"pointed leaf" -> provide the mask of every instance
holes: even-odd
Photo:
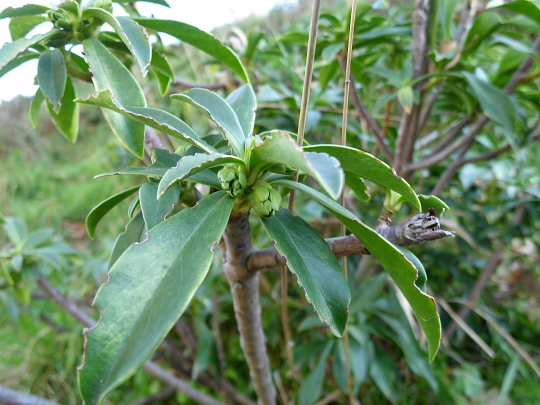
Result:
[[[168,170],[161,180],[158,189],[158,198],[161,198],[171,185],[176,182],[209,168],[225,164],[226,163],[234,163],[244,165],[244,162],[238,157],[216,153],[210,154],[198,154],[191,156],[186,156],[181,159],[176,166]]]
[[[54,111],[58,114],[61,105],[60,100],[62,99],[66,85],[67,73],[63,54],[60,49],[46,50],[40,58],[38,64],[38,79],[40,87],[43,93],[48,99],[53,106]]]
[[[83,10],[83,18],[95,17],[109,24],[115,31],[135,58],[144,78],[147,73],[147,69],[150,63],[152,55],[152,48],[148,37],[144,29],[132,19],[128,17],[115,17],[104,9],[98,8],[90,7]]]
[[[421,203],[423,208],[423,212],[427,212],[431,208],[435,210],[439,217],[441,217],[445,210],[450,208],[446,203],[439,198],[433,195],[427,196],[420,194],[418,197]]]
[[[184,42],[189,44],[212,56],[217,60],[239,75],[241,79],[249,83],[249,79],[245,69],[237,55],[231,50],[211,35],[191,25],[173,20],[163,20],[151,18],[134,18],[134,20],[143,26],[150,29],[168,34],[177,38]]]
[[[270,238],[274,240],[277,250],[283,255],[287,257],[287,263],[290,269],[298,278],[299,285],[304,289],[307,299],[314,307],[321,320],[327,324],[336,336],[341,337],[347,322],[350,294],[349,287],[339,263],[326,242],[310,225],[301,218],[293,215],[289,210],[282,208],[277,214],[261,220]]]
[[[139,193],[140,204],[147,230],[150,230],[157,225],[165,220],[165,217],[173,211],[174,205],[178,203],[180,196],[181,189],[179,183],[169,188],[159,200],[157,198],[158,186],[157,182],[147,182],[140,188]]]
[[[242,128],[234,111],[228,103],[217,94],[205,89],[195,88],[183,93],[171,95],[171,98],[180,100],[188,103],[194,106],[216,123],[227,139],[233,149],[239,157],[243,157],[245,152],[244,149],[245,137]]]
[[[45,100],[45,97],[42,92],[40,88],[38,88],[37,92],[32,100],[30,108],[30,116],[32,124],[35,130],[38,126],[39,122],[39,116],[41,109],[41,107]]]
[[[108,264],[108,270],[110,270],[115,263],[128,247],[135,243],[143,241],[146,229],[142,211],[139,212],[126,226],[125,231],[118,236],[115,242]]]
[[[24,51],[35,44],[48,38],[58,33],[58,30],[52,30],[47,33],[35,35],[29,39],[25,38],[21,38],[14,41],[5,43],[3,47],[0,50],[0,72],[9,63],[16,59],[17,56]]]
[[[17,8],[8,7],[0,12],[0,19],[7,18],[20,17],[30,15],[37,15],[45,13],[52,8],[46,6],[34,4],[27,4]]]
[[[243,131],[244,135],[246,138],[252,135],[255,121],[255,115],[257,106],[256,97],[252,87],[249,83],[240,87],[227,96],[225,100],[233,109],[238,119]]]
[[[132,194],[141,187],[141,185],[137,185],[121,192],[105,200],[92,209],[87,216],[86,221],[86,225],[87,231],[90,237],[93,238],[95,233],[95,229],[100,220],[113,208]]]
[[[515,1],[509,2],[496,7],[488,8],[489,11],[500,9],[505,9],[516,13],[521,14],[528,18],[532,20],[540,27],[540,9],[535,2],[526,0],[517,0]]]
[[[12,70],[25,63],[31,60],[38,59],[40,55],[37,53],[27,53],[20,56],[8,63],[1,69],[0,70],[0,78]]]
[[[83,40],[83,45],[86,55],[86,59],[93,73],[93,81],[97,90],[101,91],[106,89],[110,90],[117,103],[123,106],[142,107],[146,107],[146,101],[143,93],[139,85],[129,70],[96,39]],[[111,128],[122,144],[132,153],[137,157],[142,158],[144,153],[145,125],[116,113],[107,110],[103,110],[105,116]]]
[[[32,16],[28,16],[16,18],[12,18],[9,23],[9,29],[12,40],[16,40],[24,37],[30,32],[38,25],[46,21],[47,21],[46,17],[39,15],[34,15]]]
[[[250,168],[260,165],[271,164],[283,164],[303,171],[315,178],[319,183],[332,198],[337,199],[341,194],[344,182],[344,176],[338,160],[329,156],[325,153],[305,153],[298,147],[296,143],[286,132],[278,131],[272,131],[264,140],[262,144],[253,147],[251,154],[250,164]]]
[[[125,107],[121,105],[110,90],[103,90],[96,96],[91,96],[86,99],[77,99],[77,103],[95,105],[112,111],[161,131],[169,135],[183,140],[202,149],[211,153],[217,151],[213,147],[209,145],[200,138],[195,131],[184,122],[166,111],[154,108],[140,107]]]
[[[338,159],[345,173],[361,177],[394,191],[400,194],[416,208],[421,212],[421,204],[416,194],[410,185],[402,178],[396,174],[394,170],[385,163],[368,153],[350,147],[335,145],[315,145],[304,147],[304,151],[323,152]]]
[[[421,325],[427,338],[429,351],[429,360],[433,360],[439,348],[441,339],[441,325],[434,299],[420,290],[415,284],[418,277],[418,272],[415,266],[391,243],[361,221],[349,211],[321,193],[303,184],[287,180],[276,180],[273,185],[297,189],[306,193],[326,208],[360,239],[368,249],[379,261],[388,272],[411,306]]]
[[[11,241],[16,247],[23,244],[27,240],[28,236],[28,230],[25,222],[21,218],[13,217],[6,217],[3,226],[4,230]]]
[[[68,76],[66,83],[65,91],[62,97],[60,111],[55,112],[52,104],[47,99],[46,101],[50,115],[59,131],[66,139],[72,143],[75,143],[78,135],[79,127],[79,105],[74,102],[77,96],[75,87],[71,78]]]
[[[461,72],[470,85],[484,112],[487,116],[502,127],[506,134],[507,138],[511,145],[516,146],[514,133],[515,131],[515,122],[517,115],[515,106],[511,99],[505,92],[491,84],[480,79],[472,73],[468,72]]]
[[[85,356],[79,374],[80,390],[85,404],[101,404],[105,395],[132,375],[144,362],[148,360],[187,306],[208,272],[213,256],[211,246],[219,241],[224,231],[235,201],[224,192],[216,192],[202,200],[193,208],[183,210],[149,231],[145,241],[130,246],[116,262],[109,273],[109,281],[98,290],[95,302],[101,309],[101,319],[96,327],[86,332]]]

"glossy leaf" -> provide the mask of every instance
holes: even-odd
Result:
[[[234,52],[211,35],[191,25],[173,20],[164,20],[149,18],[134,18],[134,20],[143,26],[150,29],[168,34],[177,38],[184,42],[189,44],[212,56],[217,60],[222,63],[236,73],[243,81],[250,82],[247,73],[239,58]]]
[[[418,274],[416,267],[391,243],[362,222],[349,211],[321,193],[303,184],[287,180],[276,180],[273,185],[296,189],[305,193],[325,207],[362,241],[367,248],[380,262],[390,275],[411,306],[421,325],[427,338],[429,351],[429,360],[433,360],[439,348],[441,339],[441,325],[434,299],[420,290],[415,284]]]
[[[164,6],[170,8],[170,5],[164,0],[138,0],[138,2],[144,2],[156,4]],[[124,3],[130,3],[133,1],[131,0],[114,0],[115,3],[123,4]]]
[[[93,81],[97,91],[109,89],[117,104],[123,106],[142,107],[146,107],[146,101],[142,90],[130,71],[97,40],[91,39],[83,41],[83,44],[86,55],[86,59],[93,73]],[[105,116],[111,128],[122,144],[132,153],[137,157],[142,158],[144,155],[144,150],[145,128],[144,124],[137,122],[122,115],[108,110],[103,110]]]
[[[396,174],[394,170],[385,163],[370,154],[350,147],[335,145],[315,145],[303,147],[305,151],[323,152],[335,157],[340,161],[342,167],[346,174],[354,175],[371,181],[400,194],[416,208],[421,211],[421,204],[416,194],[410,185],[402,178]]]
[[[8,7],[0,12],[0,19],[7,18],[19,17],[31,15],[37,15],[45,13],[52,8],[46,6],[35,4],[27,4],[17,8],[12,7]]]
[[[492,11],[499,9],[503,9],[517,13],[523,15],[532,20],[540,27],[540,9],[536,3],[532,1],[522,0],[518,0],[509,2],[496,7],[490,8],[487,10]]]
[[[289,210],[282,208],[277,214],[261,220],[270,238],[275,241],[276,247],[280,254],[286,256],[289,269],[297,276],[299,285],[304,289],[307,299],[313,306],[322,321],[326,323],[337,337],[341,337],[347,322],[350,299],[349,287],[339,263],[326,242],[311,226],[300,217],[294,216]]]
[[[145,224],[142,211],[138,211],[140,212],[132,218],[126,226],[125,231],[118,236],[115,242],[108,264],[108,270],[110,270],[115,263],[128,247],[143,240],[146,230]]]
[[[174,74],[170,65],[167,59],[159,53],[154,50],[152,52],[152,59],[151,63],[150,68],[152,72],[157,79],[160,90],[162,96],[164,96],[168,93],[171,82],[174,80]]]
[[[245,137],[252,135],[255,121],[255,116],[257,105],[256,97],[252,87],[249,83],[240,87],[228,95],[225,101],[231,106],[235,113],[242,128]]]
[[[180,196],[181,189],[179,184],[176,184],[168,189],[159,200],[157,198],[158,182],[149,182],[142,185],[139,191],[140,204],[147,230],[150,230],[157,225],[165,220],[165,217],[173,211],[174,205],[178,203]]]
[[[350,187],[354,194],[354,196],[363,202],[368,202],[371,198],[368,192],[368,188],[363,179],[354,175],[346,174],[345,176],[346,180],[346,184]]]
[[[215,148],[209,145],[200,138],[195,131],[184,122],[166,111],[154,108],[140,107],[125,107],[116,101],[119,101],[110,90],[103,90],[96,96],[91,96],[86,99],[77,99],[78,103],[94,105],[104,108],[161,131],[171,136],[181,139],[206,151],[210,152],[215,152]]]
[[[74,102],[77,96],[75,87],[71,78],[67,77],[65,91],[62,97],[60,111],[55,112],[52,104],[47,99],[46,101],[49,112],[57,128],[64,137],[73,144],[77,140],[79,129],[79,105]]]
[[[515,106],[510,97],[500,89],[480,79],[470,72],[463,72],[463,75],[471,87],[485,114],[491,119],[503,127],[510,143],[515,146],[514,134],[515,130],[515,122],[517,115]]]
[[[143,28],[131,18],[127,17],[119,17],[117,18],[102,8],[88,7],[83,12],[83,18],[95,17],[109,24],[115,31],[135,58],[143,76],[145,76],[152,57],[152,48],[148,36]]]
[[[191,156],[186,156],[181,159],[176,166],[168,170],[161,180],[158,189],[158,198],[161,198],[171,185],[192,175],[209,168],[225,164],[226,163],[234,163],[244,165],[244,162],[238,157],[216,153],[210,154],[198,154]]]
[[[93,238],[95,233],[95,229],[97,225],[104,216],[113,208],[132,194],[141,187],[141,185],[137,185],[121,192],[105,200],[92,209],[87,216],[86,221],[86,225],[87,231],[90,237]]]
[[[264,139],[263,143],[254,147],[251,152],[250,169],[262,165],[280,164],[301,170],[315,178],[324,189],[332,198],[337,199],[341,194],[344,182],[344,176],[338,160],[323,153],[305,153],[298,147],[296,143],[286,132],[280,131],[272,131]]]
[[[245,136],[241,125],[233,109],[225,100],[215,93],[205,89],[195,88],[183,93],[175,94],[171,95],[171,98],[186,102],[194,106],[213,121],[215,122],[229,142],[232,148],[239,157],[243,157],[245,152],[244,150]]]
[[[224,192],[216,192],[202,200],[193,208],[183,210],[149,231],[148,236],[142,243],[131,245],[116,262],[109,273],[109,281],[98,290],[95,302],[101,309],[101,319],[96,327],[85,332],[86,338],[84,362],[79,372],[80,390],[85,404],[101,404],[107,393],[131,376],[149,358],[184,311],[207,274],[213,257],[211,246],[219,241],[224,231],[235,201]]]
[[[445,210],[450,208],[446,203],[439,198],[435,196],[431,195],[430,196],[418,195],[418,197],[421,203],[423,208],[423,212],[428,212],[429,208],[434,209],[438,215],[438,216],[442,216]]]
[[[6,43],[0,50],[0,71],[10,63],[16,59],[18,55],[30,47],[58,33],[58,30],[52,30],[47,33],[35,35],[28,39],[26,38],[21,38],[14,41]]]

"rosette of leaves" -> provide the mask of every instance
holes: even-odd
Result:
[[[350,292],[340,265],[324,239],[305,221],[281,206],[281,197],[278,188],[299,190],[324,206],[347,226],[383,264],[412,305],[426,333],[431,360],[437,351],[440,339],[440,323],[433,299],[416,287],[417,268],[403,253],[335,201],[341,195],[345,182],[354,185],[368,179],[398,193],[416,208],[421,209],[420,201],[410,186],[382,161],[357,149],[332,145],[298,147],[292,134],[277,130],[253,135],[257,99],[250,84],[233,91],[226,99],[206,89],[193,89],[170,97],[191,105],[215,123],[223,137],[201,137],[181,119],[161,109],[120,105],[111,89],[100,90],[99,94],[76,102],[94,105],[192,144],[183,155],[155,148],[150,167],[129,167],[115,173],[147,176],[148,182],[113,196],[96,207],[87,218],[88,232],[93,235],[98,222],[111,208],[139,190],[130,207],[130,220],[124,233],[119,236],[111,256],[109,280],[98,292],[95,302],[103,310],[99,325],[86,333],[85,358],[79,375],[82,395],[86,403],[101,403],[105,395],[135,372],[152,354],[184,311],[206,276],[213,258],[212,246],[220,240],[231,217],[238,217],[250,211],[259,217],[270,238],[275,241],[278,251],[287,257],[288,264],[321,320],[327,324],[336,336],[342,336],[347,321]],[[113,64],[112,55],[97,42],[86,48],[94,50],[87,57],[93,66],[92,58],[103,58]],[[320,190],[292,180],[292,174],[297,170],[317,181]],[[198,184],[209,186],[205,196],[194,186]],[[134,88],[138,84],[126,76],[123,81]],[[102,73],[95,70],[98,82]]]
[[[77,92],[74,79],[89,82],[93,81],[97,90],[110,89],[114,91],[118,103],[136,107],[146,107],[145,98],[139,90],[123,91],[123,74],[134,61],[144,78],[148,73],[156,82],[162,95],[167,92],[174,77],[169,61],[162,53],[159,32],[167,33],[201,50],[227,67],[242,80],[248,81],[247,75],[237,56],[213,36],[191,25],[171,20],[162,20],[140,17],[134,3],[117,0],[94,0],[83,4],[82,0],[64,0],[55,8],[34,4],[28,4],[18,8],[8,7],[0,12],[0,19],[10,18],[9,28],[12,41],[5,44],[0,50],[0,77],[30,60],[38,59],[37,82],[39,87],[31,107],[31,120],[36,127],[41,104],[45,103],[55,125],[65,138],[74,143],[79,133],[79,104],[75,103]],[[140,159],[144,153],[144,125],[125,118],[108,110],[105,114],[113,132],[128,150]],[[104,49],[114,52],[125,63],[119,63],[117,70],[109,71],[111,64],[102,57]],[[115,17],[112,13],[114,2],[127,10],[130,16]],[[33,29],[43,23],[48,23],[51,28],[48,32],[31,36]],[[162,6],[170,7],[165,0],[145,0]],[[84,53],[93,56],[86,59],[77,54],[82,43]],[[157,41],[152,43],[150,35],[156,36]],[[95,74],[104,69],[107,74]],[[111,27],[114,31],[107,31],[105,27]]]

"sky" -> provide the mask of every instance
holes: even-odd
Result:
[[[213,28],[253,14],[260,15],[266,14],[274,5],[284,3],[291,3],[291,0],[266,0],[262,1],[246,0],[168,0],[171,9],[155,4],[140,2],[138,6],[140,11],[144,15],[154,14],[156,18],[169,19],[175,19],[195,26],[208,32]],[[0,100],[9,100],[20,94],[28,96],[35,94],[37,87],[33,83],[37,68],[37,60],[28,62],[0,78]],[[61,1],[41,0],[0,0],[0,10],[8,6],[17,7],[30,3],[52,6]],[[0,23],[0,48],[5,43],[11,41],[8,27],[9,19],[2,19]],[[48,31],[48,27],[43,26],[37,28],[30,35]]]

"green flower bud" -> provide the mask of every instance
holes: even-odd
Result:
[[[54,24],[55,27],[66,30],[73,30],[73,25],[70,14],[66,11],[62,9],[57,10],[49,10],[47,13],[47,19]]]
[[[259,183],[254,189],[251,195],[251,204],[253,208],[257,215],[264,218],[274,215],[278,212],[281,207],[282,198],[280,194],[275,190],[267,183]]]
[[[223,189],[227,191],[233,197],[237,197],[243,193],[245,188],[247,185],[247,178],[244,172],[239,171],[232,167],[226,167],[218,172],[218,179],[220,182]]]

